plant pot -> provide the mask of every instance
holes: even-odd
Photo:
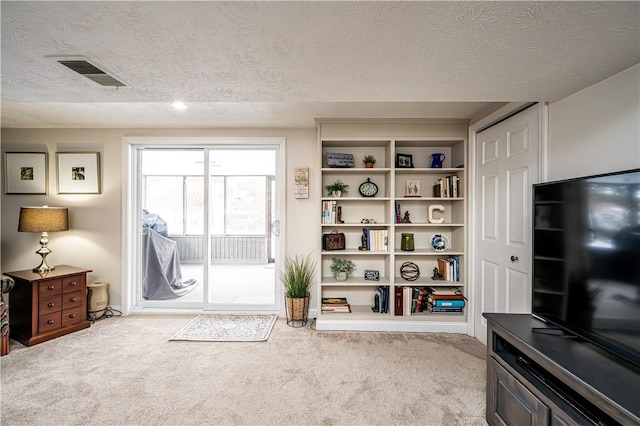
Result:
[[[365,167],[368,168],[372,168],[374,167],[374,163],[365,163]]]
[[[338,272],[335,276],[337,281],[343,282],[347,280],[347,272]]]
[[[285,296],[286,314],[287,325],[294,327],[299,327],[307,325],[309,305],[310,294],[304,297],[294,298]]]
[[[332,196],[336,198],[340,198],[342,194],[342,191],[333,191],[332,194]]]

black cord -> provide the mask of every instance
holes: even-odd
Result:
[[[122,312],[109,306],[107,306],[103,315],[98,318],[95,317],[96,312],[90,312],[87,319],[95,323],[95,321],[105,318],[110,318],[116,316],[122,316]]]

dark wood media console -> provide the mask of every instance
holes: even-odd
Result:
[[[512,314],[484,313],[488,323],[487,350],[487,395],[486,420],[491,425],[579,425],[640,424],[640,372],[638,368],[615,358],[594,345],[573,336],[554,333],[554,328],[528,314]]]

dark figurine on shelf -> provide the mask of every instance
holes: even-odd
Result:
[[[410,215],[408,211],[406,211],[403,218],[402,219],[402,223],[413,223],[410,220]]]
[[[433,270],[433,275],[431,278],[434,280],[444,280],[444,275],[440,273],[437,267],[436,266]]]

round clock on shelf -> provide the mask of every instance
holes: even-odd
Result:
[[[371,182],[370,178],[367,178],[367,181],[362,183],[359,188],[359,190],[360,194],[364,197],[373,197],[377,194],[378,190],[378,186],[373,182]]]

